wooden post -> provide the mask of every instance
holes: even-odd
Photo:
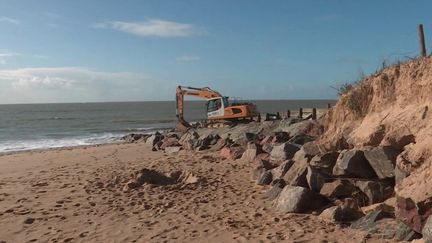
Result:
[[[287,118],[290,118],[291,114],[290,115],[290,110],[287,110]]]
[[[419,43],[420,45],[420,53],[422,57],[426,57],[426,50],[424,34],[423,25],[421,24],[419,25],[418,26]]]
[[[303,118],[303,109],[301,108],[299,108],[299,111],[298,118]]]
[[[317,118],[317,112],[316,108],[313,108],[312,111],[312,120],[316,120]]]

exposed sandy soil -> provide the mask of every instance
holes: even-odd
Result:
[[[432,167],[432,118],[430,110],[432,103],[432,57],[426,57],[410,61],[406,63],[396,64],[382,70],[364,79],[353,89],[341,96],[334,108],[329,111],[326,121],[325,132],[320,139],[320,143],[326,150],[343,149],[351,147],[375,146],[379,145],[392,146],[403,152],[396,159],[397,168],[409,176],[402,180],[395,186],[396,195],[406,198],[410,198],[418,203],[430,199],[432,188],[429,184],[432,175],[429,171]]]
[[[292,214],[280,215],[273,211],[271,203],[263,198],[267,188],[255,185],[250,179],[250,172],[253,166],[245,162],[221,160],[216,154],[206,153],[189,153],[183,152],[178,155],[168,156],[160,152],[152,152],[144,143],[111,145],[13,154],[0,156],[0,239],[8,242],[282,242],[383,242],[378,236],[328,223],[321,221],[317,216]],[[143,168],[152,168],[164,172],[189,171],[202,178],[201,182],[194,184],[181,183],[163,186],[146,184],[137,189],[123,193],[123,186],[133,172]]]

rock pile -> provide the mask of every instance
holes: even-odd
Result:
[[[143,142],[152,147],[152,150],[155,151],[163,150],[168,154],[173,154],[178,152],[182,149],[182,145],[179,140],[182,133],[169,132],[165,134],[161,134],[160,132],[157,132],[153,134],[129,134],[121,138],[128,143],[132,143]]]
[[[127,181],[124,185],[123,190],[125,192],[138,188],[145,184],[160,186],[164,186],[178,184],[183,184],[183,185],[200,183],[204,181],[202,178],[188,171],[175,171],[168,173],[164,173],[151,169],[145,168],[135,172],[131,177],[131,179]]]
[[[319,214],[323,220],[344,224],[353,224],[353,227],[373,231],[386,224],[394,223],[395,203],[390,204],[386,203],[390,198],[394,198],[394,192],[396,172],[396,161],[401,151],[391,146],[366,146],[359,148],[329,149],[322,149],[317,141],[323,132],[323,127],[318,121],[304,120],[289,121],[279,120],[260,123],[241,124],[230,128],[208,129],[190,129],[182,133],[169,132],[164,134],[156,133],[139,140],[145,142],[155,150],[161,150],[169,154],[183,151],[209,151],[219,153],[220,157],[230,160],[239,160],[252,164],[251,178],[257,185],[270,187],[265,197],[271,200],[275,210],[281,213],[310,213]],[[142,181],[136,178],[127,183],[124,190],[128,190],[137,185],[142,185]],[[403,239],[411,239],[419,235],[407,229],[405,234],[397,237]],[[161,183],[177,183],[178,179],[171,177],[160,177]],[[396,231],[385,236],[389,239],[397,238]],[[409,213],[413,214],[409,202],[404,202]],[[380,212],[378,216],[373,217],[369,214]]]
[[[275,210],[281,213],[318,213],[323,220],[344,224],[352,224],[354,228],[377,232],[393,225],[401,225],[395,218],[395,211],[396,203],[386,204],[388,200],[394,198],[396,160],[401,151],[391,146],[366,146],[359,148],[327,150],[322,150],[315,140],[319,135],[320,124],[316,123],[312,127],[310,121],[301,121],[291,125],[297,128],[291,128],[290,132],[272,129],[263,130],[254,134],[250,132],[244,134],[244,141],[240,138],[234,140],[229,137],[224,139],[220,155],[225,158],[233,160],[240,159],[251,163],[253,167],[251,174],[252,179],[258,185],[271,187],[265,196],[273,203]],[[420,237],[415,231],[404,228],[404,235],[397,230],[383,234],[386,239],[401,239],[406,240]],[[308,131],[316,131],[311,135]]]
[[[329,151],[321,151],[315,141],[309,141],[304,144],[275,139],[278,143],[273,143],[267,159],[257,159],[252,162],[255,166],[252,172],[252,179],[259,185],[272,185],[265,196],[273,203],[276,211],[283,213],[319,213],[322,220],[351,225],[352,228],[366,230],[372,233],[380,232],[385,239],[410,240],[420,237],[419,232],[407,227],[400,221],[395,218],[395,207],[404,204],[408,215],[419,215],[421,210],[408,201],[401,202],[399,198],[395,201],[395,181],[396,159],[401,152],[389,146],[366,147]],[[269,140],[263,139],[260,143],[265,143]],[[396,227],[391,231],[386,229]],[[427,235],[428,230],[423,230]]]
[[[128,143],[140,142],[143,141],[145,142],[147,139],[147,138],[151,136],[150,134],[136,134],[132,133],[122,137],[121,140],[123,140]]]

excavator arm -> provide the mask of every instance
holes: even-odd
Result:
[[[212,90],[211,89],[207,87],[201,88],[190,87],[184,86],[177,86],[176,93],[176,115],[180,123],[185,126],[189,127],[190,125],[189,123],[184,120],[184,96],[192,96],[207,99],[222,97],[222,95],[216,91]]]

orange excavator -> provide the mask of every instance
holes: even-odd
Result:
[[[211,89],[207,87],[202,88],[198,88],[182,86],[177,86],[176,93],[176,115],[180,124],[187,127],[190,127],[190,124],[184,120],[184,96],[190,96],[199,97],[207,100],[206,106],[207,110],[207,118],[209,123],[214,123],[226,121],[233,122],[237,122],[243,120],[252,120],[256,117],[260,117],[255,104],[249,103],[229,103],[228,97],[223,96],[218,92]]]

